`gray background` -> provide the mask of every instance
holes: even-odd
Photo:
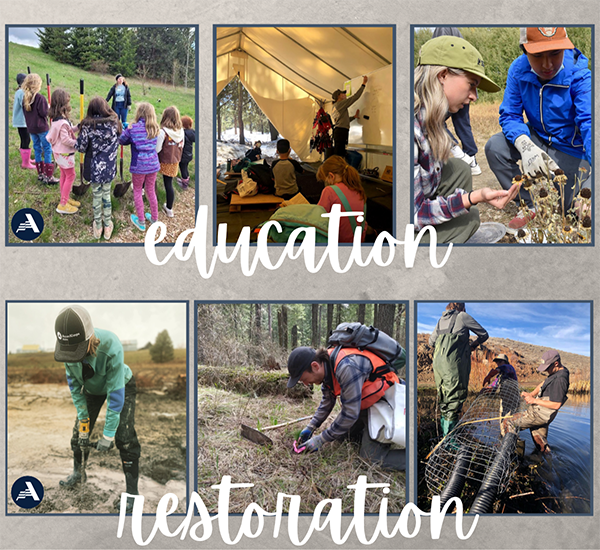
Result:
[[[218,266],[210,280],[200,278],[193,259],[185,263],[173,261],[161,268],[150,265],[141,247],[44,247],[27,245],[5,248],[5,193],[0,194],[0,295],[3,305],[6,300],[209,300],[358,300],[594,300],[600,299],[597,275],[600,259],[597,247],[576,248],[456,247],[444,269],[431,268],[426,248],[418,253],[414,269],[405,269],[401,247],[391,267],[352,268],[348,274],[338,275],[326,266],[316,275],[307,274],[303,263],[287,261],[277,272],[259,268],[252,278],[243,277],[238,262]],[[197,166],[203,167],[198,185],[199,203],[208,205],[212,217],[213,25],[288,24],[397,24],[396,107],[397,118],[396,169],[396,228],[401,237],[410,215],[410,183],[411,179],[410,134],[412,95],[410,88],[410,25],[466,25],[471,24],[540,25],[599,24],[600,10],[597,0],[570,1],[510,0],[492,4],[482,0],[434,2],[430,0],[402,3],[390,0],[334,2],[217,1],[210,2],[146,0],[132,0],[126,3],[58,1],[10,3],[3,0],[0,18],[3,24],[60,25],[99,24],[199,24],[199,106],[200,150]],[[467,542],[456,538],[453,519],[448,518],[440,540],[431,541],[426,519],[417,538],[378,539],[372,548],[599,548],[600,540],[597,517],[540,516],[518,517],[481,517],[474,534]],[[0,547],[4,548],[136,548],[126,529],[123,540],[116,537],[117,517],[5,517],[3,503],[0,513]],[[149,548],[226,548],[216,531],[206,544],[157,536]],[[243,539],[238,548],[292,548],[284,534],[274,541],[271,535],[273,522],[268,520],[262,536],[255,540]],[[335,547],[326,533],[315,533],[304,547],[325,549]],[[5,490],[5,439],[0,438],[0,492]],[[414,305],[410,303],[410,365],[414,360]],[[5,34],[2,28],[2,69],[1,106],[6,103],[4,80]],[[6,408],[5,392],[0,392],[0,414],[3,425]],[[598,409],[594,408],[593,441],[598,441]],[[194,315],[190,307],[190,349],[193,345]],[[4,159],[5,132],[0,132],[0,150]],[[0,334],[5,335],[5,314],[0,315]],[[0,338],[0,357],[5,357],[5,337]],[[345,548],[362,547],[351,537]],[[599,333],[597,315],[594,324],[594,344]],[[598,495],[598,476],[594,477],[594,495]],[[273,259],[279,256],[281,248],[270,251]],[[0,128],[7,123],[3,107]],[[189,431],[194,430],[194,419],[189,418]],[[594,391],[599,389],[598,377],[594,377]],[[171,523],[175,527],[181,522],[181,516]],[[341,251],[342,261],[350,250]],[[596,39],[595,58],[600,53]],[[2,360],[2,382],[6,379]],[[408,475],[415,475],[412,463]],[[593,512],[599,512],[596,498]],[[300,525],[308,527],[308,517]],[[4,163],[0,175],[4,181]],[[376,518],[367,523],[374,527]]]

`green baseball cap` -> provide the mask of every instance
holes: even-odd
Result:
[[[461,38],[452,36],[441,36],[428,41],[420,48],[418,65],[436,65],[468,71],[482,78],[478,87],[482,90],[488,92],[498,92],[501,88],[485,75],[484,63],[480,52],[472,45],[467,41]]]

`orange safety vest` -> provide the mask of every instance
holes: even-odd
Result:
[[[395,383],[399,383],[399,379],[397,375],[382,358],[367,350],[360,350],[356,348],[341,348],[337,355],[333,371],[332,381],[333,385],[331,389],[336,397],[341,395],[341,388],[335,375],[337,367],[342,359],[351,355],[361,355],[367,358],[371,362],[372,368],[371,374],[363,384],[361,395],[361,410],[367,409],[382,398],[386,390]],[[330,356],[336,348],[329,348],[328,352]]]

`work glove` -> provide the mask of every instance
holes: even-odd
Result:
[[[559,167],[553,159],[549,155],[536,145],[533,142],[529,137],[523,134],[515,140],[514,145],[521,154],[522,162],[522,169],[524,173],[531,177],[544,176],[550,179],[550,171],[555,172]]]
[[[309,440],[312,436],[314,431],[315,430],[309,427],[306,427],[301,431],[297,441],[298,441],[299,444],[302,444]]]
[[[316,435],[306,442],[305,449],[306,452],[315,452],[321,449],[321,448],[325,442],[322,437],[322,435]]]
[[[89,438],[90,426],[90,422],[89,418],[79,421],[79,438],[78,443],[80,448],[86,448],[90,446]]]
[[[101,439],[99,440],[97,444],[96,449],[101,452],[108,452],[114,445],[114,439],[109,439],[105,436],[103,435]]]

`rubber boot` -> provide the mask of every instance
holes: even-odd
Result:
[[[30,150],[28,149],[20,149],[20,151],[22,162],[21,168],[24,169],[36,169],[36,165],[35,163],[31,163],[30,154]]]
[[[53,174],[54,172],[54,164],[52,163],[44,163],[44,181],[47,185],[51,185],[58,184],[59,180],[55,178]]]
[[[59,486],[65,488],[72,488],[79,484],[81,480],[82,458],[82,454],[83,453],[79,452],[74,454],[74,465],[73,472],[64,480],[59,480]],[[89,455],[89,450],[86,454],[86,462]]]
[[[35,161],[35,166],[37,170],[37,177],[38,181],[43,182],[44,182],[44,164],[43,162],[39,162]]]
[[[126,480],[126,492],[130,494],[137,495],[139,494],[138,490],[139,468],[139,458],[128,461],[124,461],[122,462]],[[133,509],[134,499],[128,497],[127,500],[126,513],[131,514]]]

